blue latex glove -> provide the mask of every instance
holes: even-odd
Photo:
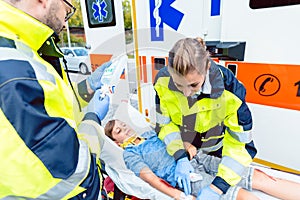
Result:
[[[184,189],[184,193],[187,195],[191,194],[191,190],[190,175],[191,172],[194,172],[194,169],[190,163],[187,157],[185,157],[178,160],[177,163],[175,170],[175,179],[177,182],[179,187]]]
[[[102,99],[101,94],[102,94],[100,90],[96,90],[96,91],[93,97],[89,103],[87,108],[87,112],[92,112],[96,114],[100,120],[103,120],[106,115],[108,111],[109,105],[109,101],[110,99],[108,95],[105,95]]]
[[[99,67],[93,72],[92,73],[87,79],[88,82],[92,90],[96,91],[96,90],[101,88],[102,85],[101,80],[102,77],[104,73],[104,70],[111,65],[111,63],[113,62],[109,61],[107,62],[106,62]]]
[[[197,200],[220,200],[221,196],[220,194],[219,194],[215,191],[209,186],[204,187],[202,190],[201,189],[198,193]]]

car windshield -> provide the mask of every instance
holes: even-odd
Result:
[[[74,49],[74,51],[77,57],[78,56],[87,56],[88,54],[87,50],[83,49]]]

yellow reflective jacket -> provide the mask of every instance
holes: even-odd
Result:
[[[61,56],[54,43],[54,31],[30,16],[0,0],[0,132],[0,199],[70,199],[76,195],[76,199],[98,199],[100,184],[99,170],[95,156],[91,154],[88,145],[84,140],[78,139],[78,125],[83,116],[79,111],[79,107],[74,97],[74,93],[67,81],[62,79],[53,66],[42,58],[41,54],[57,57]],[[38,51],[43,47],[43,51]],[[62,73],[62,77],[67,77]]]
[[[205,152],[216,156],[223,157],[219,166],[218,173],[213,183],[225,193],[229,187],[236,184],[240,181],[242,172],[252,161],[256,153],[256,150],[253,143],[251,131],[252,127],[252,119],[250,111],[245,102],[245,88],[234,76],[228,69],[218,65],[211,61],[211,65],[206,83],[211,86],[211,92],[208,94],[203,93],[196,97],[185,97],[176,87],[166,67],[160,70],[156,78],[155,87],[157,94],[156,100],[158,109],[157,120],[160,125],[159,130],[159,138],[166,143],[168,154],[175,156],[176,161],[186,155],[186,151],[184,150],[183,141],[186,141],[201,149]]]

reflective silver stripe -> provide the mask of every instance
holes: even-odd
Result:
[[[171,119],[168,117],[164,116],[161,114],[157,112],[156,113],[156,122],[159,124],[163,124],[163,125],[167,124],[171,122]]]
[[[78,162],[76,169],[73,175],[71,175],[68,179],[60,181],[60,182],[44,194],[43,194],[37,198],[42,200],[45,199],[60,199],[64,197],[72,191],[77,186],[78,186],[87,175],[89,171],[90,159],[91,159],[90,154],[88,149],[88,145],[84,142],[79,140],[79,145],[80,143]]]
[[[216,151],[222,147],[223,145],[223,140],[220,141],[220,142],[213,146],[209,147],[201,148],[202,151],[206,153],[210,153],[211,152]]]
[[[22,197],[10,196],[8,196],[1,199],[2,200],[33,200],[35,199]]]
[[[19,41],[14,41],[16,46],[16,50],[17,49],[28,56],[29,57],[33,58],[34,54],[32,49],[30,47],[23,43]]]
[[[177,140],[182,140],[180,133],[181,132],[173,132],[169,134],[164,138],[164,143],[167,145],[171,143],[172,141]]]
[[[238,141],[242,142],[243,143],[247,143],[251,142],[253,138],[252,137],[252,131],[238,132],[231,131],[228,127],[227,130],[232,137]]]
[[[224,156],[223,158],[222,156],[221,164],[229,168],[234,171],[234,172],[240,176],[242,176],[243,173],[246,167],[244,166],[240,163],[234,159],[230,157],[226,156]]]
[[[54,85],[55,83],[55,77],[51,74],[47,72],[46,66],[44,66],[44,65],[33,58],[33,52],[31,56],[30,56],[27,49],[23,46],[27,46],[23,44],[22,49],[6,48],[0,48],[1,53],[0,54],[0,60],[15,60],[26,61],[30,63],[35,72],[36,76],[38,80],[46,80],[52,82]]]

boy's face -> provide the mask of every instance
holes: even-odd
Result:
[[[134,130],[125,123],[121,121],[117,120],[116,119],[115,124],[112,130],[112,138],[114,138],[117,143],[121,144],[127,139],[135,134]]]

